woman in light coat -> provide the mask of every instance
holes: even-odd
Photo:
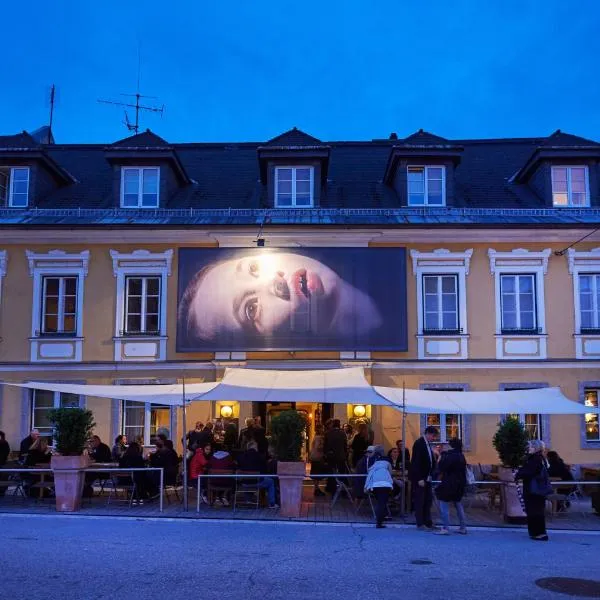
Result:
[[[365,486],[365,492],[372,492],[375,497],[376,503],[375,509],[376,523],[376,528],[385,528],[383,522],[386,514],[387,504],[390,492],[393,488],[392,469],[391,463],[384,456],[384,451],[382,446],[369,446],[367,449],[367,464],[369,464]]]

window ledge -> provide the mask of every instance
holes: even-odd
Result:
[[[520,337],[547,337],[548,334],[538,330],[513,330],[511,331],[507,330],[495,334],[495,338]]]
[[[29,337],[29,341],[51,340],[70,341],[83,341],[85,337],[81,336],[77,336],[76,334],[57,334],[53,333],[51,334],[39,334],[35,336]]]
[[[590,328],[588,329],[582,328],[579,333],[573,334],[576,336],[600,336],[600,328]]]
[[[469,337],[469,334],[461,329],[455,330],[445,330],[442,329],[438,330],[425,330],[417,334],[417,338],[434,337],[460,337],[464,338]]]
[[[137,340],[167,340],[169,336],[158,333],[148,333],[150,334],[143,333],[127,334],[123,334],[118,336],[113,336],[113,341],[121,341],[128,340],[126,341]]]

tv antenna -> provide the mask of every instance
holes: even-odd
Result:
[[[49,127],[51,131],[52,129],[53,121],[53,117],[55,105],[55,97],[56,89],[55,84],[52,84],[50,91],[49,98],[50,106],[49,123]]]
[[[124,123],[129,131],[133,131],[136,135],[139,131],[139,123],[140,111],[144,111],[158,113],[162,116],[164,111],[164,103],[161,107],[155,106],[150,106],[139,103],[142,98],[156,99],[156,96],[148,96],[140,94],[140,82],[141,60],[140,54],[138,48],[138,65],[137,92],[134,94],[119,94],[123,96],[136,99],[134,104],[133,100],[129,102],[98,99],[99,103],[109,104],[125,108]],[[127,111],[128,107],[135,110],[135,120],[132,122]]]

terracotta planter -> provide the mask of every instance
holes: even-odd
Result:
[[[302,497],[302,486],[304,477],[306,472],[304,462],[278,462],[277,467],[277,471],[278,475],[286,476],[279,479],[280,491],[280,514],[283,516],[296,518],[300,516]]]
[[[80,509],[85,477],[84,469],[89,466],[89,458],[87,455],[77,456],[65,456],[53,455],[51,461],[51,467],[54,471],[55,490],[56,502],[56,510],[60,512],[74,512]]]
[[[521,500],[522,496],[522,488],[521,484],[516,484],[514,478],[516,471],[510,468],[500,467],[498,471],[499,481],[506,482],[503,486],[502,494],[505,520],[513,522],[525,520],[526,516]]]

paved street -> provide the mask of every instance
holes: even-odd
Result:
[[[468,536],[441,537],[404,528],[377,530],[373,527],[342,525],[319,525],[152,520],[118,518],[2,515],[0,519],[0,544],[3,550],[0,577],[0,598],[65,599],[137,598],[147,600],[158,598],[217,598],[221,600],[248,598],[302,600],[372,598],[387,600],[402,598],[499,598],[540,599],[568,597],[535,587],[534,580],[544,577],[598,578],[597,563],[600,535],[577,533],[554,534],[549,544],[531,542],[522,531],[471,531]]]

